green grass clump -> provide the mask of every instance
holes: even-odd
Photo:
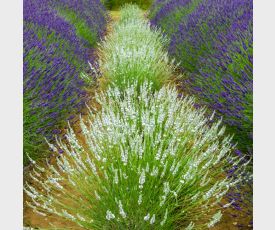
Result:
[[[138,82],[138,87],[146,80],[152,81],[154,89],[159,89],[172,75],[173,69],[172,64],[169,60],[168,55],[165,48],[169,41],[163,36],[159,30],[155,29],[151,29],[149,23],[143,18],[141,10],[135,5],[126,5],[121,11],[121,20],[114,26],[114,30],[100,46],[100,64],[104,76],[111,84],[123,89],[127,87],[128,83]]]
[[[220,126],[220,122],[209,125],[209,119],[205,119],[205,109],[194,109],[194,101],[192,97],[178,98],[177,90],[173,87],[166,86],[152,94],[152,83],[144,83],[137,92],[137,82],[122,91],[116,87],[111,87],[104,93],[97,94],[96,99],[102,109],[96,113],[90,112],[88,120],[80,122],[83,137],[77,137],[71,128],[67,134],[67,145],[58,140],[57,146],[50,145],[52,149],[61,148],[64,152],[57,160],[57,166],[50,166],[50,171],[44,181],[40,177],[40,172],[45,170],[39,167],[35,168],[32,177],[41,188],[35,188],[31,185],[25,184],[25,191],[34,201],[28,205],[38,213],[45,216],[54,214],[78,224],[86,229],[204,229],[213,227],[221,218],[221,210],[231,204],[225,204],[221,207],[222,199],[229,189],[242,181],[242,176],[245,166],[239,166],[236,173],[237,177],[226,177],[226,170],[238,165],[238,161],[231,155],[232,145],[230,144],[231,138],[223,135],[225,128]]]

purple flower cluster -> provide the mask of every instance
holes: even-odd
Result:
[[[236,17],[227,31],[218,34],[214,47],[213,55],[204,57],[200,59],[200,65],[199,74],[193,75],[194,80],[191,85],[196,92],[208,106],[217,111],[218,116],[223,117],[224,121],[235,135],[235,139],[239,142],[239,148],[244,151],[252,153],[252,130],[253,125],[252,112],[253,78],[253,58],[252,13],[252,0],[251,5],[244,9],[240,15]]]
[[[151,8],[149,16],[151,17],[151,23],[153,26],[157,26],[162,28],[163,32],[169,36],[169,37],[173,35],[177,31],[180,21],[184,18],[189,14],[193,12],[197,5],[203,1],[201,0],[165,0],[156,0],[153,4]]]
[[[92,49],[85,46],[85,42],[81,38],[77,36],[75,27],[59,15],[55,0],[24,0],[24,7],[23,50],[23,71],[24,77],[23,81],[24,99],[24,153],[27,152],[34,157],[38,157],[36,151],[38,146],[43,146],[45,143],[44,137],[50,140],[57,134],[61,133],[60,129],[66,126],[68,120],[74,120],[73,114],[79,114],[89,99],[89,95],[85,90],[86,83],[80,78],[80,73],[89,70],[88,60],[93,63]],[[66,1],[64,0],[62,4],[66,4],[77,11],[86,6],[85,13],[79,13],[79,17],[83,16],[86,21],[90,20],[91,29],[95,31],[97,41],[103,33],[106,23],[106,12],[100,1]],[[23,163],[27,163],[26,158]]]
[[[166,18],[172,16],[171,14],[173,14],[175,10],[176,11],[180,10],[182,8],[187,6],[191,1],[192,0],[172,0],[168,1],[162,0],[156,0],[152,6],[151,10],[153,11],[151,14],[152,19],[151,22],[153,25],[157,25],[161,24],[164,19],[165,21],[165,27],[168,24],[175,22],[175,18],[173,17],[171,21],[170,18]]]
[[[78,16],[79,17],[86,22],[89,27],[94,33],[97,37],[98,39],[104,34],[106,25],[106,9],[100,0],[81,0],[83,1],[75,0],[52,0],[55,8],[68,9],[74,11]]]
[[[187,77],[182,84],[183,90],[197,94],[201,103],[206,105],[217,111],[218,117],[223,117],[225,122],[235,135],[235,140],[239,142],[239,148],[245,152],[252,150],[252,83],[253,67],[252,58],[253,54],[252,47],[252,0],[199,0],[195,1],[185,0],[178,0],[162,1],[158,0],[153,4],[153,8],[157,7],[157,2],[160,2],[161,7],[157,9],[151,20],[151,24],[161,27],[171,40],[169,48],[169,53],[179,62]]]
[[[223,0],[205,0],[200,2],[194,10],[180,20],[177,30],[172,36],[172,41],[170,47],[170,53],[179,58],[183,68],[188,71],[193,72],[197,72],[200,67],[200,61],[201,57],[205,57],[211,55],[215,48],[214,47],[218,35],[228,30],[235,19],[247,8],[247,3],[252,0],[231,0],[227,1]]]
[[[149,15],[151,18],[151,23],[155,20],[157,20],[161,18],[165,18],[162,16],[156,16],[156,15],[162,8],[166,6],[167,2],[169,2],[169,0],[155,0],[151,5],[151,6],[149,10]],[[153,23],[153,24],[157,24],[155,23],[157,22]]]
[[[24,0],[23,14],[24,24],[28,23],[32,23],[51,31],[59,34],[64,40],[68,41],[76,47],[81,45],[79,38],[76,35],[74,27],[63,18],[59,16],[58,11],[51,6],[51,0]]]

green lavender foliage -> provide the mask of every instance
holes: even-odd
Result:
[[[173,87],[166,86],[153,93],[153,84],[145,82],[137,93],[137,82],[122,91],[116,87],[111,87],[104,93],[97,94],[96,99],[102,109],[96,112],[90,111],[88,120],[81,119],[80,123],[84,139],[77,136],[71,127],[67,134],[67,144],[57,140],[57,146],[50,145],[57,153],[60,148],[65,152],[57,159],[57,166],[50,165],[48,176],[45,181],[40,177],[44,169],[37,166],[31,176],[42,189],[36,188],[28,184],[25,185],[25,191],[34,201],[27,204],[37,213],[45,216],[54,214],[80,225],[85,229],[204,229],[213,227],[221,218],[220,202],[229,189],[242,181],[242,175],[245,170],[245,165],[239,166],[238,160],[230,155],[233,147],[230,143],[232,138],[224,135],[225,128],[220,126],[220,122],[214,123],[209,127],[209,119],[205,117],[205,109],[194,109],[194,101],[193,97],[178,98],[177,90]],[[238,165],[237,177],[227,177],[224,171]],[[223,209],[231,205],[224,204]],[[85,145],[80,139],[85,141]]]
[[[158,20],[157,24],[165,34],[170,37],[171,35],[172,37],[175,32],[175,30],[177,30],[179,26],[179,24],[182,19],[182,18],[186,17],[195,10],[198,5],[203,1],[201,0],[193,0],[189,2],[187,1],[183,1],[175,7],[175,2],[174,5],[175,9],[172,10],[168,8],[167,10],[162,12],[162,15],[159,11],[166,5],[170,3],[170,4],[174,1],[168,0],[158,0],[160,1],[155,1],[150,10],[148,13],[148,17],[151,19],[153,24],[156,24],[156,22],[152,20],[156,19]],[[157,18],[156,18],[158,13],[162,16]]]
[[[76,34],[83,39],[88,43],[88,47],[93,47],[96,45],[97,39],[97,35],[89,26],[85,21],[85,20],[78,16],[76,12],[73,10],[68,9],[60,7],[59,11],[62,16],[74,26],[76,30]]]
[[[123,89],[127,87],[128,83],[138,82],[138,88],[146,80],[152,81],[154,89],[158,89],[171,77],[173,70],[172,66],[173,62],[169,60],[167,52],[165,48],[169,41],[162,35],[161,31],[155,29],[151,29],[149,23],[143,18],[142,11],[135,5],[125,5],[121,11],[121,19],[118,23],[114,25],[114,30],[112,34],[106,38],[99,47],[100,51],[100,63],[103,74],[105,77],[111,84]]]
[[[41,155],[45,156],[47,151],[47,148],[45,148],[45,144],[41,143],[36,143],[35,145],[32,141],[37,139],[37,137],[36,133],[30,131],[30,129],[26,128],[31,126],[34,124],[39,124],[39,118],[35,116],[32,116],[31,111],[32,113],[31,106],[31,101],[24,97],[23,100],[23,127],[25,127],[23,130],[23,147],[24,151],[23,158],[23,164],[24,166],[28,164],[29,162],[27,155],[28,153],[35,160],[41,157]]]
[[[74,115],[80,113],[87,102],[90,98],[87,88],[96,81],[94,71],[89,69],[88,62],[95,63],[95,58],[93,53],[96,43],[105,32],[107,16],[106,10],[99,0],[45,0],[24,0],[24,21],[23,70],[24,78],[23,87],[24,95],[23,104],[24,109],[23,113],[24,117],[23,125],[24,129],[23,150],[23,161],[25,167],[28,163],[27,152],[31,157],[36,159],[47,155],[48,147],[44,139],[53,140],[55,135],[62,135],[62,129],[66,128],[67,120],[73,121]],[[92,75],[88,81],[81,76]]]
[[[102,0],[103,4],[109,9],[118,9],[122,6],[126,4],[135,4],[142,8],[142,9],[146,9],[151,6],[152,0]]]

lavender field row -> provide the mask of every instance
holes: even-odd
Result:
[[[67,125],[67,121],[73,122],[75,114],[80,112],[88,101],[90,96],[86,89],[87,84],[81,77],[81,73],[89,73],[90,71],[88,62],[92,63],[96,60],[93,55],[93,50],[97,42],[104,34],[107,17],[107,13],[103,5],[99,1],[77,1],[33,0],[24,0],[24,79],[23,83],[24,91],[24,165],[28,164],[27,152],[33,158],[38,158],[46,152],[48,148],[44,139],[54,140],[54,135],[61,134],[63,128]]]
[[[24,194],[24,226],[29,228],[86,229],[214,229],[252,229],[253,97],[253,71],[252,1],[248,0],[155,0],[146,12],[140,8],[150,5],[149,1],[140,1],[135,5],[110,1],[24,0],[24,159],[25,171]],[[113,22],[107,9],[121,6],[118,21]]]

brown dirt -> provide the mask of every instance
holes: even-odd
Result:
[[[62,219],[57,216],[50,214],[49,214],[45,217],[38,214],[34,212],[33,211],[26,203],[26,201],[31,202],[31,200],[24,192],[23,197],[24,202],[23,213],[23,223],[25,227],[31,227],[37,229],[52,228],[52,226],[57,227],[54,229],[68,229],[81,230],[81,228],[79,228],[73,223],[69,221]],[[37,187],[36,183],[30,178],[29,173],[32,171],[33,167],[31,164],[27,169],[24,170],[24,185],[26,181],[27,182],[34,187]],[[36,164],[44,168],[46,168],[47,167],[46,160],[42,160]],[[52,158],[46,159],[48,160],[50,164],[54,164],[55,160],[53,156]],[[44,173],[42,178],[46,178],[47,174],[48,173]]]
[[[228,208],[223,212],[223,216],[221,220],[216,226],[211,229],[216,230],[250,230],[254,228],[250,225],[249,226],[250,218],[250,217],[246,215],[244,211],[240,212],[241,211],[237,211],[232,208]],[[236,214],[237,218],[232,217],[231,214]],[[240,224],[243,226],[241,228],[237,226]]]

